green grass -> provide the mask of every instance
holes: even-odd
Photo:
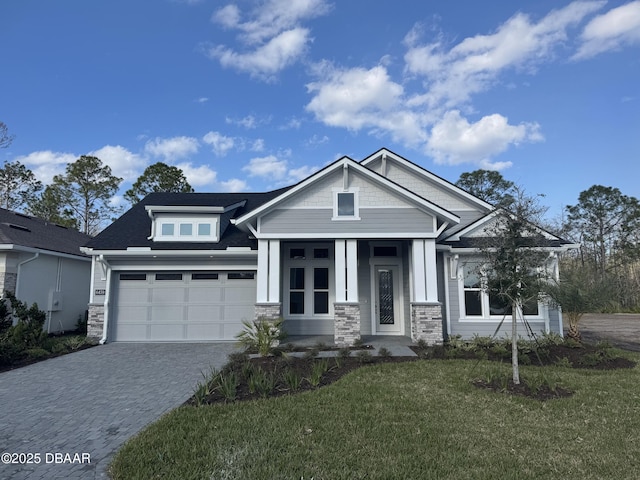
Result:
[[[640,464],[640,367],[631,370],[591,371],[554,367],[521,367],[522,377],[544,375],[576,393],[570,398],[542,402],[476,388],[469,380],[494,374],[497,367],[509,372],[509,366],[496,367],[496,363],[453,360],[365,366],[327,387],[297,395],[231,404],[220,404],[197,408],[183,407],[173,411],[126,443],[110,465],[113,479],[155,478],[172,479],[422,479],[570,479],[637,478]],[[636,362],[640,356],[629,354]]]

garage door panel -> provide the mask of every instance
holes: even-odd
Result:
[[[135,280],[118,280],[122,275],[116,276],[114,282],[115,296],[114,301],[112,331],[113,339],[119,341],[199,341],[234,340],[236,335],[243,330],[242,320],[253,319],[256,294],[255,280],[245,279],[229,279],[226,272],[215,272],[216,278],[209,272],[210,278],[199,278],[193,281],[191,272],[179,272],[182,276],[182,280],[159,280],[159,278],[177,277],[177,274],[155,274],[135,272],[127,277],[143,277]]]
[[[192,287],[188,289],[188,301],[198,303],[212,303],[219,302],[223,301],[223,288],[218,286],[213,286],[208,288],[198,285],[198,287]]]

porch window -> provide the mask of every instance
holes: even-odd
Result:
[[[334,189],[333,193],[334,199],[333,216],[332,220],[360,220],[359,214],[358,187],[354,188],[351,188],[347,191],[338,189]]]
[[[314,268],[314,314],[329,314],[329,268]]]
[[[482,294],[483,296],[480,274],[478,270],[478,264],[468,264],[463,266],[464,278],[464,288],[465,310],[466,316],[482,316]]]
[[[305,268],[290,268],[289,301],[289,314],[304,314],[305,310],[304,294],[305,286]]]
[[[299,319],[326,318],[333,313],[333,281],[334,273],[333,250],[329,244],[325,243],[310,243],[287,244],[284,252],[282,292],[283,290],[284,315],[294,317]]]

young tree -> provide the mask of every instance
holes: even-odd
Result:
[[[455,184],[460,187],[479,198],[494,205],[500,205],[505,202],[510,203],[513,199],[512,195],[513,193],[514,183],[503,178],[503,176],[497,171],[479,169],[472,172],[466,172],[461,174],[459,179]]]
[[[44,189],[41,195],[33,198],[29,203],[27,207],[27,212],[34,216],[53,223],[70,228],[77,229],[78,225],[77,221],[73,216],[73,211],[63,208],[64,200],[63,196],[58,187],[50,185]]]
[[[122,179],[113,175],[109,166],[105,166],[99,158],[92,156],[83,156],[73,163],[67,165],[65,175],[56,175],[53,180],[53,187],[58,189],[63,201],[64,209],[69,211],[77,221],[83,233],[93,235],[100,231],[103,222],[112,218],[119,211],[110,202],[118,189]]]
[[[10,210],[21,210],[33,200],[42,189],[42,183],[38,181],[32,171],[28,169],[18,161],[5,163],[4,167],[0,169],[0,207]]]
[[[497,302],[507,306],[506,312],[511,314],[512,362],[514,384],[520,384],[518,357],[518,333],[517,326],[519,315],[524,323],[523,308],[532,302],[537,300],[548,276],[544,268],[550,254],[539,247],[545,245],[545,239],[536,224],[547,209],[540,206],[536,197],[527,197],[520,188],[514,187],[512,200],[507,207],[496,210],[494,222],[485,229],[484,238],[478,240],[480,250],[483,260],[482,273],[485,279],[483,287]]]
[[[12,142],[15,137],[14,135],[9,134],[7,125],[3,122],[0,121],[0,148],[7,148]]]
[[[161,192],[192,193],[194,190],[188,182],[181,169],[174,166],[169,166],[162,162],[158,162],[146,168],[142,175],[136,181],[128,191],[123,195],[131,204],[135,204],[150,193]]]

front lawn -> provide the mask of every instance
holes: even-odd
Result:
[[[362,367],[327,387],[295,395],[227,404],[220,403],[196,408],[187,405],[173,411],[126,443],[110,465],[113,479],[150,478],[211,479],[401,479],[408,478],[433,479],[558,478],[569,479],[636,478],[640,469],[640,368],[612,370],[576,370],[565,366],[521,367],[523,377],[558,383],[574,392],[572,397],[541,401],[478,388],[471,383],[473,379],[495,377],[500,369],[508,376],[510,366],[489,361],[445,360],[422,360],[405,363],[385,363]],[[638,354],[625,354],[637,362]]]

